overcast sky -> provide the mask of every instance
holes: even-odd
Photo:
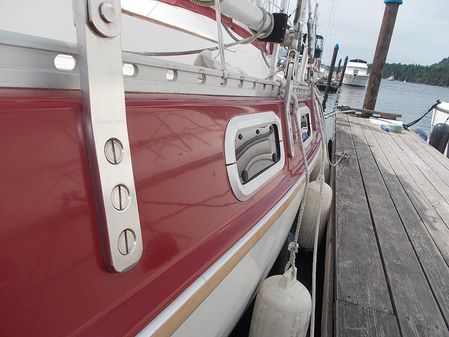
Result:
[[[387,62],[414,63],[428,65],[438,62],[442,59],[449,56],[449,0],[405,0],[400,7]],[[340,46],[339,59],[348,56],[352,58],[363,58],[371,64],[385,7],[384,0],[319,0],[320,6],[320,11],[318,33],[325,36],[325,52],[323,58],[325,65],[330,63],[333,46],[338,42]],[[71,0],[42,0],[38,1],[22,0],[8,1],[0,0],[0,29],[15,30],[16,25],[28,30],[23,32],[63,39],[69,34],[75,41],[75,33],[71,17]],[[40,11],[56,13],[51,20],[39,20],[41,16]],[[290,0],[292,10],[297,0]],[[333,5],[332,19],[329,25],[330,14]]]
[[[444,58],[449,57],[449,0],[404,0],[404,3],[400,6],[394,32],[387,59],[389,63],[396,62],[428,65],[438,62]],[[320,13],[318,33],[325,36],[325,52],[323,58],[324,64],[329,64],[331,59],[333,46],[338,42],[340,47],[339,58],[343,58],[347,55],[351,58],[361,58],[371,63],[373,57],[385,6],[384,0],[320,0]],[[329,26],[329,21],[332,5],[334,6],[332,18]]]

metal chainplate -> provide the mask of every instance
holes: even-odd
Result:
[[[121,32],[122,23],[121,16],[121,7],[120,1],[112,0],[88,0],[88,17],[89,21],[95,30],[99,33],[105,37],[114,37],[118,36]]]
[[[290,109],[291,97],[293,92],[295,73],[297,62],[297,53],[291,50],[290,50],[288,54],[287,62],[286,83],[286,87],[284,99],[284,116],[286,121],[287,127],[287,152],[290,157],[294,157],[295,153],[294,150],[293,131],[291,119],[292,118]]]
[[[92,27],[89,19],[88,6],[90,11],[99,10],[100,1],[80,0],[73,0],[74,17],[77,33],[80,76],[80,84],[82,96],[82,109],[85,139],[89,157],[91,173],[94,191],[103,257],[108,269],[115,272],[124,272],[134,266],[140,259],[143,247],[140,224],[127,127],[124,92],[120,31],[116,36],[114,32],[105,33],[113,37],[106,38],[99,35],[96,28]],[[120,0],[107,0],[107,2],[120,8]],[[93,4],[97,5],[96,9]]]

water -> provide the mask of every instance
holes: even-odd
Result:
[[[376,110],[378,111],[402,114],[401,120],[407,123],[412,121],[423,115],[438,99],[442,101],[449,101],[449,88],[445,87],[434,86],[396,81],[382,80],[376,105]],[[343,85],[337,94],[330,94],[326,106],[325,114],[335,111],[338,105],[346,105],[355,108],[362,108],[366,88],[355,87]],[[411,128],[414,130],[421,129],[429,136],[432,113],[430,113]],[[328,135],[332,134],[331,128],[334,118],[330,118],[325,122],[328,129]]]

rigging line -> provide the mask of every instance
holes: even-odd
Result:
[[[173,56],[188,55],[201,53],[202,51],[207,50],[213,51],[218,50],[218,46],[207,48],[202,48],[198,49],[181,51],[159,52],[147,52],[127,51],[123,51],[125,52],[138,55],[147,56]],[[234,42],[222,45],[226,48],[231,47],[242,44],[247,44],[251,43],[257,39],[263,33],[256,33],[256,34],[244,39],[239,40]]]
[[[259,49],[261,53],[262,58],[265,64],[269,69],[270,67],[270,65],[268,61],[266,56],[265,51],[262,50],[262,48],[259,48]]]
[[[225,56],[224,51],[224,42],[222,29],[221,2],[222,1],[215,1],[216,22],[217,24],[218,45],[218,46],[221,64],[221,70],[226,70]]]
[[[332,0],[331,9],[329,15],[328,22],[326,30],[326,34],[325,35],[327,40],[330,41],[329,34],[328,36],[330,28],[331,24],[331,23],[333,19],[335,8],[335,6],[336,0]],[[326,43],[325,41],[323,44],[323,50]]]
[[[221,20],[223,27],[229,36],[235,41],[239,41],[239,38],[232,32],[231,28],[227,25],[226,24],[223,20],[223,19]]]
[[[198,38],[209,41],[213,43],[217,43],[217,41],[213,39],[203,35],[194,32],[187,29],[182,28],[172,24],[167,23],[157,19],[140,14],[124,9],[120,11],[125,15],[140,20],[152,23],[154,23],[163,27],[164,27],[188,34],[197,38]]]

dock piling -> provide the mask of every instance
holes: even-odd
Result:
[[[345,59],[342,71],[341,72],[340,80],[339,81],[339,85],[337,86],[341,87],[343,80],[346,70],[347,64],[349,59],[347,55],[345,58]]]
[[[382,71],[385,64],[392,36],[399,7],[404,2],[401,0],[384,0],[385,6],[385,10],[374,57],[371,71],[364,101],[363,108],[373,110],[375,109],[376,102],[381,80]]]
[[[336,74],[336,78],[340,72],[341,68],[342,59],[340,57],[338,64]]]
[[[338,54],[339,47],[338,43],[337,43],[334,48],[333,54],[330,66],[327,82],[323,100],[323,109],[325,110],[327,98],[328,98],[329,89],[331,85],[333,74],[335,66],[336,59]]]

